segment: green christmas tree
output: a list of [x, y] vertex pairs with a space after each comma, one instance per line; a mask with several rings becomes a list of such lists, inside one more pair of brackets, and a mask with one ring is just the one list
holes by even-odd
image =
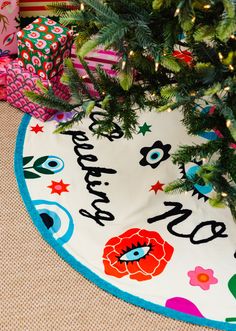
[[[64, 25], [76, 25], [78, 33], [75, 40], [78, 56], [84, 65], [89, 76], [100, 96], [99, 101], [92, 98], [83, 81], [74, 68], [71, 60], [66, 60], [63, 82], [68, 85], [72, 93], [72, 103], [68, 104], [56, 98], [51, 90], [43, 90], [40, 96], [28, 91], [29, 96], [35, 101], [62, 111], [78, 110], [73, 119], [66, 123], [61, 123], [57, 129], [57, 133], [65, 130], [88, 114], [97, 103], [103, 110], [105, 115], [98, 125], [97, 134], [112, 131], [114, 122], [118, 122], [124, 131], [125, 137], [130, 138], [137, 129], [139, 111], [155, 110], [159, 112], [180, 109], [183, 114], [183, 122], [190, 135], [198, 135], [204, 132], [217, 132], [217, 138], [198, 145], [180, 147], [178, 151], [171, 156], [175, 164], [185, 164], [193, 160], [203, 161], [197, 173], [193, 176], [170, 183], [164, 190], [169, 191], [189, 191], [197, 184], [211, 184], [216, 192], [215, 197], [209, 200], [211, 205], [217, 207], [228, 206], [236, 220], [236, 53], [236, 0], [103, 0], [75, 0], [70, 3], [78, 9], [71, 9], [63, 4], [58, 3], [51, 6], [55, 13], [60, 15], [60, 22]], [[86, 54], [99, 45], [116, 50], [122, 56], [116, 67], [118, 78], [110, 78], [98, 67], [95, 74], [91, 73], [83, 59]]]

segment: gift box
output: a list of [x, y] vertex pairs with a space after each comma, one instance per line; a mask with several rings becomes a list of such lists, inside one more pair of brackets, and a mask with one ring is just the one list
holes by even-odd
[[[119, 62], [120, 58], [118, 54], [113, 50], [105, 50], [102, 48], [98, 48], [88, 53], [88, 54], [84, 59], [86, 62], [91, 72], [95, 72], [98, 65], [110, 76], [113, 77], [117, 76], [117, 71], [112, 67]], [[85, 83], [88, 89], [91, 96], [95, 97], [99, 97], [99, 93], [95, 90], [94, 86], [88, 76], [86, 71], [76, 55], [76, 49], [74, 44], [72, 47], [72, 52], [71, 56], [74, 66], [81, 77], [83, 77]]]
[[4, 57], [0, 57], [0, 100], [6, 100], [6, 65], [12, 62], [12, 58], [9, 56], [2, 56]]
[[13, 54], [17, 54], [17, 39], [16, 34], [19, 29], [19, 10], [18, 1], [16, 0], [8, 1], [0, 0], [0, 35], [1, 33], [0, 42], [0, 57], [3, 56]]
[[73, 41], [73, 31], [64, 27], [53, 20], [43, 17], [39, 17], [23, 29], [17, 33], [18, 43], [18, 50], [19, 64], [30, 72], [35, 73], [44, 79], [50, 79], [59, 73], [63, 68], [63, 60], [71, 55], [71, 48]]
[[24, 91], [31, 91], [40, 92], [40, 90], [35, 83], [40, 80], [46, 88], [50, 84], [53, 90], [55, 95], [62, 99], [67, 100], [71, 97], [68, 89], [65, 85], [60, 82], [61, 75], [57, 75], [53, 77], [50, 81], [41, 79], [38, 75], [34, 74], [23, 68], [19, 65], [17, 59], [10, 64], [7, 65], [7, 102], [19, 109], [43, 121], [47, 120], [54, 115], [58, 111], [55, 109], [50, 109], [36, 104], [31, 101], [24, 95]]

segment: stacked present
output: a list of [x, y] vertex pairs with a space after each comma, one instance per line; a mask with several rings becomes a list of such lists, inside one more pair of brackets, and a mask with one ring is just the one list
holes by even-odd
[[[109, 76], [113, 77], [117, 76], [117, 71], [113, 69], [114, 65], [118, 63], [120, 59], [119, 55], [113, 50], [107, 50], [100, 48], [94, 50], [87, 54], [87, 55], [84, 59], [86, 62], [90, 71], [94, 73], [95, 72], [98, 65], [99, 65], [101, 69], [105, 71]], [[74, 44], [72, 47], [72, 55], [71, 55], [74, 66], [81, 77], [83, 77], [86, 85], [91, 96], [94, 97], [99, 97], [99, 95], [88, 76], [86, 71], [76, 55], [76, 49]]]
[[28, 98], [24, 94], [24, 90], [39, 91], [36, 83], [39, 79], [45, 87], [52, 87], [56, 96], [68, 101], [70, 97], [69, 89], [59, 81], [63, 71], [63, 60], [70, 56], [70, 52], [73, 41], [73, 32], [50, 19], [44, 17], [40, 17], [17, 33], [18, 41], [18, 59], [7, 65], [7, 101], [14, 106], [29, 114], [44, 121], [48, 119], [56, 113], [57, 109], [49, 109], [30, 102]]
[[7, 64], [9, 64], [12, 60], [13, 59], [9, 56], [4, 56], [0, 57], [0, 100], [6, 100], [7, 95], [6, 88], [6, 75], [7, 77], [6, 68]]

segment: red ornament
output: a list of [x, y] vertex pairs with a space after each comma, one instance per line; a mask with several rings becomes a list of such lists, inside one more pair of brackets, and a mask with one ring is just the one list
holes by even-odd
[[189, 65], [191, 65], [193, 60], [192, 53], [186, 50], [180, 51], [178, 50], [174, 50], [176, 51], [173, 51], [172, 55], [177, 58], [186, 63]]

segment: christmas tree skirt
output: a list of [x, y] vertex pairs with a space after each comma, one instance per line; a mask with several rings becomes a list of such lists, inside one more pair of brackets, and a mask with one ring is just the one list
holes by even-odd
[[212, 208], [209, 202], [214, 193], [210, 185], [196, 185], [193, 190], [183, 194], [168, 194], [163, 191], [165, 185], [175, 179], [193, 176], [203, 161], [194, 159], [189, 164], [178, 167], [171, 162], [171, 155], [180, 144], [190, 144], [200, 142], [204, 139], [189, 137], [181, 123], [181, 114], [177, 112], [159, 114], [148, 112], [140, 115], [138, 131], [131, 140], [126, 140], [118, 124], [110, 136], [104, 135], [98, 140], [94, 134], [98, 121], [103, 115], [98, 107], [92, 114], [79, 125], [62, 134], [53, 134], [57, 123], [66, 117], [59, 113], [51, 121], [43, 123], [27, 115], [24, 116], [18, 134], [15, 157], [15, 170], [19, 187], [22, 197], [34, 223], [45, 240], [75, 269], [103, 289], [124, 300], [136, 305], [167, 316], [197, 324], [210, 326], [224, 330], [236, 330], [236, 226], [228, 208]]

